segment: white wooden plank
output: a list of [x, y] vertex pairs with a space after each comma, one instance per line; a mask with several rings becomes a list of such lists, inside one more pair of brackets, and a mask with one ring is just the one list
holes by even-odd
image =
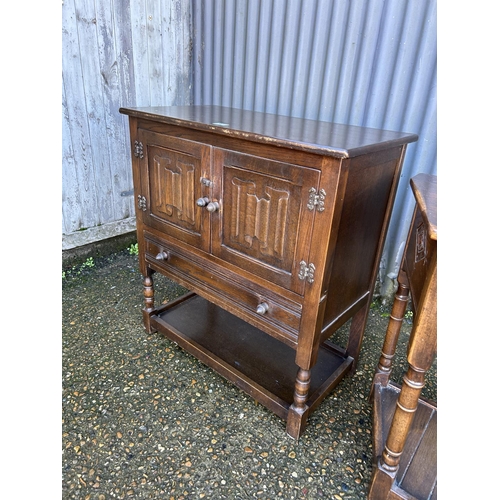
[[146, 17], [146, 0], [130, 1], [132, 57], [134, 72], [135, 106], [150, 106], [149, 77], [148, 52]]
[[[116, 54], [118, 66], [120, 85], [120, 97], [119, 106], [136, 106], [135, 93], [135, 75], [133, 59], [132, 23], [130, 3], [112, 0], [113, 5]], [[131, 165], [131, 155], [128, 120], [128, 116], [120, 115], [121, 136], [124, 150], [122, 160], [126, 166], [126, 171], [124, 177], [124, 182], [128, 186], [127, 191], [133, 190], [133, 183]], [[123, 218], [135, 215], [135, 210], [134, 195], [123, 197]]]
[[[121, 106], [135, 106], [135, 72], [133, 56], [133, 51], [132, 14], [130, 2], [123, 2], [120, 0], [109, 0], [112, 5], [111, 9], [113, 14], [112, 20], [113, 24], [115, 49], [120, 83], [120, 92]], [[138, 2], [131, 2], [135, 5]]]
[[63, 97], [63, 184], [62, 188], [63, 232], [67, 234], [86, 228], [135, 215], [133, 196], [120, 196], [132, 190], [131, 157], [127, 117], [118, 113], [120, 106], [137, 106], [191, 103], [191, 3], [184, 0], [138, 0], [121, 2], [117, 0], [66, 0], [63, 4], [63, 88], [66, 92]]
[[62, 55], [63, 85], [65, 90], [67, 118], [71, 137], [64, 136], [69, 131], [63, 127], [63, 136], [66, 144], [71, 144], [74, 164], [74, 172], [63, 156], [63, 182], [68, 182], [75, 175], [74, 181], [79, 187], [79, 197], [74, 189], [74, 185], [65, 191], [66, 203], [63, 208], [70, 210], [77, 204], [79, 213], [75, 216], [68, 216], [64, 218], [66, 225], [65, 230], [69, 232], [96, 225], [97, 201], [94, 180], [94, 169], [91, 151], [91, 141], [87, 118], [84, 84], [80, 61], [81, 57], [77, 35], [75, 6], [73, 0], [66, 0], [62, 7]]
[[106, 121], [102, 91], [102, 78], [98, 52], [97, 37], [97, 15], [95, 9], [94, 0], [79, 0], [76, 12], [76, 19], [81, 55], [81, 64], [85, 85], [85, 99], [88, 123], [91, 137], [94, 166], [94, 179], [99, 209], [96, 222], [98, 224], [109, 222], [115, 220], [115, 201], [112, 186], [112, 177], [109, 166], [109, 156], [108, 143], [106, 137]]
[[148, 46], [148, 71], [149, 77], [150, 99], [152, 106], [160, 106], [165, 104], [163, 92], [164, 82], [164, 74], [162, 50], [162, 29], [161, 8], [159, 0], [147, 0], [146, 4], [147, 8], [146, 13], [147, 38]]
[[62, 88], [62, 187], [62, 233], [65, 234], [72, 232], [81, 227], [82, 215], [82, 204], [80, 201], [80, 185], [78, 182], [75, 163], [75, 156], [71, 141], [71, 126], [67, 106], [64, 84], [63, 81]]
[[132, 189], [131, 169], [127, 154], [130, 148], [128, 138], [124, 133], [122, 116], [119, 112], [123, 85], [120, 79], [120, 73], [118, 68], [117, 47], [115, 33], [116, 28], [112, 2], [108, 0], [96, 0], [97, 38], [97, 45], [100, 68], [104, 121], [100, 124], [103, 129], [103, 134], [107, 141], [108, 156], [103, 155], [103, 162], [107, 161], [107, 167], [110, 172], [112, 196], [114, 207], [114, 220], [130, 217], [130, 197], [125, 197], [121, 194]]

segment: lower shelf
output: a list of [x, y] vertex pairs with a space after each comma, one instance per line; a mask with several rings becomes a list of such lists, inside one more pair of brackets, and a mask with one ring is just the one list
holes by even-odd
[[[393, 498], [402, 498], [407, 499], [409, 494], [416, 499], [426, 499], [435, 500], [437, 496], [437, 407], [433, 404], [419, 398], [419, 403], [412, 422], [401, 457], [399, 466], [392, 489]], [[377, 461], [382, 454], [392, 421], [400, 391], [399, 387], [389, 382], [387, 386], [375, 383], [373, 395], [374, 435], [374, 457]]]
[[[295, 362], [295, 350], [226, 311], [193, 293], [189, 293], [155, 312], [150, 318], [150, 325], [254, 398], [283, 419], [287, 419], [289, 407], [293, 402], [294, 386], [298, 368]], [[317, 362], [312, 370], [309, 398], [307, 403], [310, 413], [341, 380], [353, 363], [353, 358], [340, 354], [332, 344], [324, 343], [320, 348]]]

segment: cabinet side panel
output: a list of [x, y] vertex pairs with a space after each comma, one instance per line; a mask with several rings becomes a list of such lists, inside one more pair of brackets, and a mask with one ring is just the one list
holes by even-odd
[[334, 253], [324, 321], [326, 327], [343, 321], [342, 316], [372, 290], [372, 280], [376, 275], [374, 271], [375, 261], [384, 236], [384, 227], [387, 211], [391, 209], [395, 192], [393, 187], [398, 177], [401, 154], [401, 147], [355, 158], [350, 161], [343, 209], [340, 223], [337, 242]]

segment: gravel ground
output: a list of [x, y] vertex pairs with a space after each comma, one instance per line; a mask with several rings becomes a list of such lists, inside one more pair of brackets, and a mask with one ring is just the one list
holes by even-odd
[[[67, 270], [63, 275], [62, 306], [62, 499], [106, 500], [114, 498], [153, 499], [321, 499], [366, 499], [372, 468], [372, 407], [368, 399], [371, 381], [385, 333], [390, 306], [374, 305], [371, 312], [356, 374], [344, 379], [311, 416], [306, 429], [298, 442], [287, 436], [283, 421], [160, 334], [147, 335], [142, 324], [142, 278], [138, 270], [137, 257], [126, 251]], [[155, 274], [156, 303], [181, 295], [185, 291], [172, 282]], [[436, 400], [436, 363], [424, 392], [425, 397]], [[399, 378], [405, 370], [404, 344], [398, 352], [394, 376]], [[401, 340], [408, 338], [411, 327], [409, 320], [403, 326]], [[345, 329], [336, 341], [341, 344]]]

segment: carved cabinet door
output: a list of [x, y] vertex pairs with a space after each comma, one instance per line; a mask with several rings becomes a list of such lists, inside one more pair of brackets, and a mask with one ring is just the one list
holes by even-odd
[[138, 215], [143, 217], [146, 224], [179, 240], [207, 251], [210, 247], [210, 214], [197, 205], [197, 200], [207, 195], [207, 187], [200, 180], [210, 177], [210, 159], [211, 147], [197, 142], [164, 135], [140, 129], [137, 140], [142, 145], [140, 153], [141, 189], [143, 199], [138, 200]]
[[266, 159], [214, 147], [213, 157], [214, 177], [219, 180], [214, 189], [214, 195], [220, 202], [219, 210], [212, 214], [212, 253], [217, 256], [243, 269], [302, 295], [305, 281], [304, 274], [300, 275], [301, 262], [307, 263], [309, 253], [314, 211], [307, 208], [311, 188], [318, 189], [321, 171], [301, 166]]

